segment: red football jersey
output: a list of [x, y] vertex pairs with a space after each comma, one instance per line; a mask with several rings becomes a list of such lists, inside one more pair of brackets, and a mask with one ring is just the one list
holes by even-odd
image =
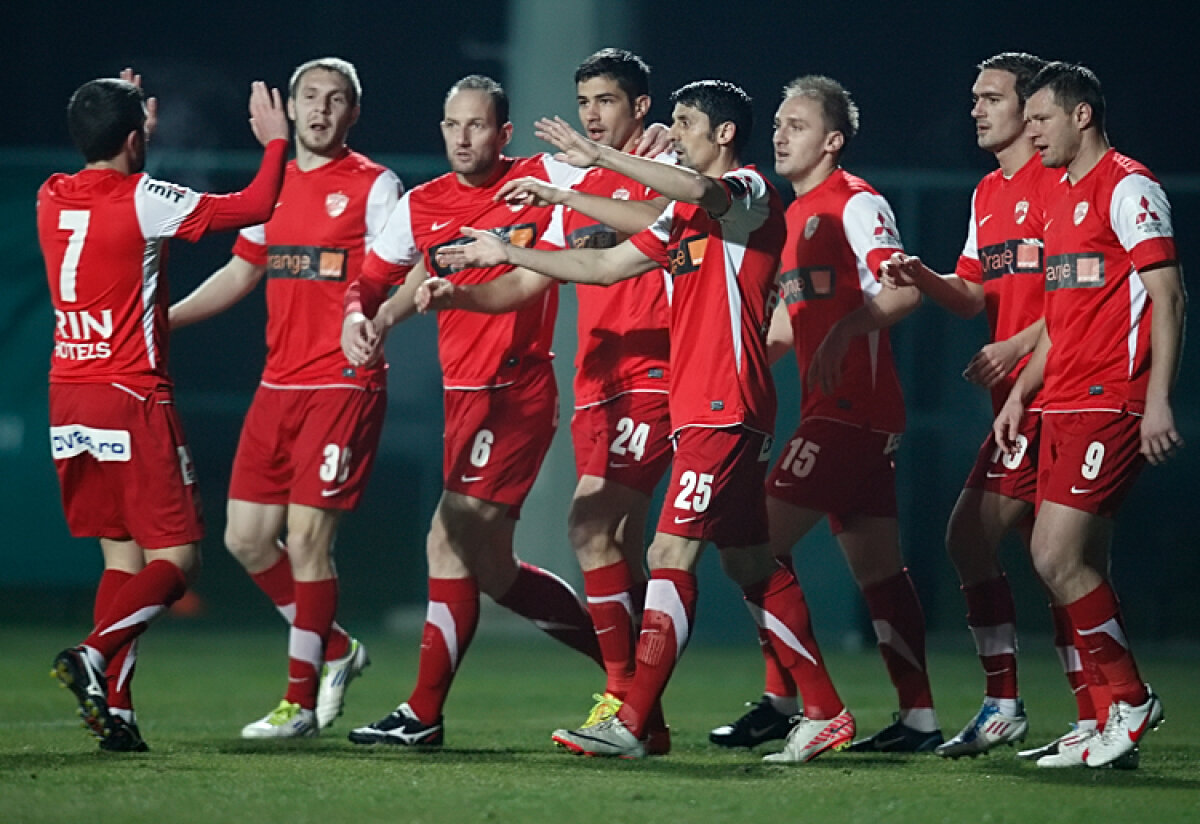
[[1145, 166], [1110, 149], [1093, 169], [1073, 186], [1064, 172], [1046, 205], [1045, 244], [1045, 317], [1051, 345], [1046, 366], [1042, 397], [1045, 410], [1101, 409], [1143, 412], [1151, 359], [1150, 334], [1152, 306], [1138, 270], [1177, 260], [1169, 202], [1163, 189]]
[[37, 198], [38, 233], [57, 321], [50, 373], [51, 382], [117, 383], [146, 391], [169, 380], [167, 364], [167, 286], [165, 278], [166, 238], [179, 237], [193, 241], [204, 234], [217, 206], [218, 198], [142, 174], [126, 175], [111, 169], [86, 169], [72, 175], [54, 174], [40, 187]]
[[629, 239], [640, 251], [669, 272], [673, 283], [670, 317], [670, 409], [673, 430], [690, 426], [720, 427], [740, 424], [765, 433], [773, 433], [777, 399], [768, 364], [765, 341], [776, 292], [776, 280], [786, 229], [782, 204], [776, 191], [752, 166], [730, 171], [720, 178], [732, 201], [728, 211], [716, 219], [698, 206], [672, 201], [653, 225]]
[[[575, 363], [574, 404], [577, 409], [599, 404], [628, 392], [667, 392], [669, 371], [669, 277], [662, 269], [608, 287], [576, 284], [578, 345]], [[538, 246], [549, 249], [580, 248], [609, 248], [621, 241], [617, 231], [579, 212], [560, 208]], [[649, 200], [659, 196], [656, 191], [609, 169], [593, 168], [573, 187], [582, 193], [624, 200]]]
[[[955, 271], [960, 277], [983, 286], [986, 315], [993, 340], [1007, 340], [1043, 316], [1044, 274], [1043, 246], [1044, 205], [1048, 192], [1061, 175], [1061, 170], [1045, 168], [1036, 152], [1010, 179], [999, 168], [983, 178], [974, 191], [967, 239]], [[998, 411], [1008, 396], [1015, 379], [1028, 360], [1028, 355], [1003, 379], [991, 389], [994, 411]], [[1040, 409], [1040, 396], [1030, 402], [1030, 409]]]
[[342, 304], [347, 286], [359, 275], [367, 245], [381, 232], [403, 189], [398, 179], [390, 170], [347, 148], [337, 159], [309, 171], [301, 171], [294, 160], [287, 165], [276, 209], [267, 223], [242, 230], [232, 252], [253, 264], [266, 266], [268, 318], [266, 332], [268, 352], [262, 381], [265, 385], [314, 388], [335, 385], [382, 386], [386, 378], [385, 363], [355, 369], [346, 360], [341, 348]]
[[[802, 387], [806, 385], [809, 366], [818, 347], [835, 323], [875, 297], [882, 287], [878, 280], [879, 267], [895, 252], [904, 251], [889, 203], [863, 180], [838, 168], [822, 183], [793, 202], [787, 210], [787, 240], [783, 253], [779, 292], [790, 316]], [[891, 433], [903, 432], [905, 421], [903, 398], [893, 359], [888, 331], [884, 328], [853, 339], [843, 361], [841, 380], [831, 396], [816, 388], [803, 392], [801, 418], [828, 418]]]
[[[380, 236], [369, 250], [363, 271], [365, 277], [391, 282], [402, 269], [413, 266], [423, 257], [429, 272], [461, 284], [484, 283], [512, 269], [508, 266], [451, 271], [437, 264], [435, 254], [441, 246], [466, 242], [459, 229], [464, 226], [491, 230], [516, 246], [533, 247], [551, 219], [554, 210], [528, 205], [514, 205], [492, 199], [507, 180], [531, 175], [566, 187], [576, 182], [583, 172], [542, 154], [525, 159], [502, 158], [492, 179], [478, 188], [461, 183], [453, 172], [413, 188], [400, 199]], [[438, 312], [439, 352], [445, 389], [480, 389], [511, 384], [521, 372], [522, 363], [549, 360], [557, 303], [557, 289], [552, 287], [544, 295], [513, 312], [495, 315], [456, 310]]]

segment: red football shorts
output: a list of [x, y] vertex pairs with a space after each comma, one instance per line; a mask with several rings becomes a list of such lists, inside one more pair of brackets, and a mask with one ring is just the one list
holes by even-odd
[[145, 394], [110, 384], [51, 384], [49, 392], [50, 440], [68, 526], [73, 536], [135, 541], [144, 549], [159, 549], [199, 542], [204, 533], [194, 467], [169, 387], [162, 386]]
[[657, 529], [664, 534], [711, 541], [719, 548], [752, 546], [766, 543], [768, 539], [765, 496], [763, 482], [769, 464], [771, 436], [740, 426], [722, 428], [684, 427], [675, 436], [675, 451], [671, 475]]
[[557, 426], [558, 402], [556, 383], [551, 365], [547, 362], [533, 364], [522, 372], [513, 384], [500, 388], [484, 390], [452, 390], [444, 392], [445, 430], [443, 462], [445, 490], [509, 506], [508, 517], [519, 518], [520, 508], [536, 478]]
[[1141, 416], [1103, 411], [1044, 413], [1039, 454], [1038, 503], [1049, 501], [1104, 517], [1113, 517], [1146, 462], [1140, 451]]
[[385, 391], [345, 387], [310, 389], [288, 389], [259, 386], [246, 415], [232, 469], [229, 498], [268, 505], [298, 504], [322, 509], [351, 510], [357, 505], [364, 490], [376, 456], [386, 410]]
[[650, 495], [670, 464], [672, 453], [670, 437], [671, 429], [667, 394], [630, 391], [602, 403], [575, 410], [571, 424], [577, 477], [588, 475], [605, 479]]
[[898, 434], [881, 432], [838, 421], [823, 419], [802, 420], [768, 479], [766, 489], [768, 495], [791, 505], [827, 514], [832, 533], [836, 535], [844, 530], [846, 521], [855, 516], [897, 518], [894, 457], [900, 438]]
[[984, 440], [964, 487], [992, 493], [1032, 504], [1036, 502], [1038, 474], [1038, 457], [1041, 429], [1041, 413], [1026, 413], [1020, 424], [1017, 439], [1017, 452], [1010, 456], [1005, 454], [998, 446], [992, 433]]

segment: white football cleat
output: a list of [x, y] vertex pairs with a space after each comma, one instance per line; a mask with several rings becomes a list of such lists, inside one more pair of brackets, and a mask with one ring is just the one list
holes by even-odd
[[856, 730], [854, 718], [844, 709], [832, 719], [809, 719], [801, 715], [792, 717], [793, 726], [787, 737], [784, 749], [780, 752], [764, 756], [763, 761], [771, 763], [807, 763], [828, 750], [844, 750], [853, 742]]
[[974, 757], [1003, 744], [1011, 745], [1025, 739], [1028, 729], [1028, 720], [1024, 710], [1023, 702], [1017, 700], [1018, 708], [1016, 716], [1001, 713], [997, 705], [985, 702], [976, 716], [954, 737], [935, 748], [935, 753], [947, 758]]
[[245, 726], [241, 733], [242, 738], [251, 739], [284, 738], [299, 738], [316, 736], [318, 732], [314, 711], [302, 708], [299, 704], [288, 702], [285, 698], [272, 712], [260, 719]]
[[551, 737], [558, 744], [577, 754], [592, 756], [611, 756], [629, 759], [644, 758], [646, 754], [645, 747], [624, 724], [618, 717], [614, 716], [596, 724], [576, 730], [556, 730]]
[[1148, 698], [1142, 705], [1134, 706], [1122, 701], [1114, 702], [1110, 707], [1108, 719], [1102, 731], [1090, 741], [1084, 753], [1087, 766], [1095, 768], [1112, 764], [1132, 752], [1136, 752], [1140, 741], [1147, 731], [1157, 728], [1164, 719], [1162, 704], [1157, 695], [1147, 686]]
[[360, 675], [371, 664], [365, 646], [355, 639], [351, 639], [350, 648], [346, 655], [340, 658], [328, 661], [324, 664], [319, 685], [316, 707], [316, 716], [319, 728], [324, 729], [328, 727], [343, 713], [346, 690], [352, 681]]

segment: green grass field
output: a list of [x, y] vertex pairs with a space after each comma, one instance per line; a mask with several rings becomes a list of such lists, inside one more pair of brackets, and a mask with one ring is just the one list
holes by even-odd
[[[358, 747], [344, 739], [348, 728], [382, 717], [408, 694], [415, 671], [417, 636], [364, 635], [375, 663], [350, 691], [345, 716], [320, 739], [274, 743], [241, 741], [238, 729], [275, 706], [284, 685], [285, 633], [196, 630], [164, 623], [143, 640], [136, 690], [141, 726], [153, 752], [135, 755], [101, 754], [74, 717], [74, 699], [47, 676], [51, 659], [78, 631], [0, 627], [7, 676], [0, 694], [0, 822], [23, 822], [284, 822], [604, 822], [608, 824], [687, 821], [942, 822], [1200, 822], [1200, 685], [1196, 661], [1142, 655], [1143, 671], [1164, 698], [1168, 722], [1147, 740], [1138, 771], [1040, 770], [1004, 750], [973, 760], [950, 762], [931, 756], [865, 756], [834, 752], [804, 767], [766, 766], [755, 753], [722, 751], [706, 743], [707, 729], [733, 718], [760, 687], [760, 665], [756, 648], [693, 647], [684, 658], [665, 699], [675, 747], [671, 756], [634, 762], [579, 758], [551, 747], [549, 731], [581, 721], [601, 680], [590, 665], [531, 632], [513, 637], [480, 633], [448, 702], [446, 748], [434, 753]], [[863, 733], [889, 723], [894, 697], [875, 653], [829, 655], [830, 668]], [[1062, 732], [1074, 709], [1054, 660], [1048, 654], [1022, 657], [1023, 689], [1032, 721], [1030, 742], [1048, 741]], [[977, 709], [982, 681], [971, 655], [932, 655], [930, 665], [943, 728], [951, 734]]]

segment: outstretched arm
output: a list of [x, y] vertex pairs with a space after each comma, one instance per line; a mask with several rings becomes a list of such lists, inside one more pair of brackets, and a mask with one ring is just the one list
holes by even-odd
[[447, 279], [438, 277], [430, 278], [420, 283], [415, 293], [416, 310], [421, 313], [454, 309], [490, 314], [500, 314], [516, 310], [542, 293], [554, 283], [553, 279], [528, 269], [517, 267], [494, 279], [481, 284], [461, 285]]
[[235, 254], [225, 266], [215, 272], [187, 296], [170, 307], [169, 312], [170, 328], [174, 330], [205, 320], [224, 311], [239, 301], [253, 290], [264, 274], [266, 266], [251, 263]]
[[652, 223], [667, 205], [667, 198], [660, 197], [649, 200], [623, 200], [583, 193], [570, 188], [560, 187], [534, 177], [523, 177], [506, 183], [496, 195], [495, 200], [505, 200], [515, 204], [543, 206], [562, 205], [613, 228], [627, 236], [642, 230]]
[[698, 205], [714, 216], [723, 215], [731, 206], [729, 193], [719, 181], [683, 167], [632, 156], [617, 149], [599, 144], [578, 133], [560, 117], [540, 119], [535, 125], [537, 136], [553, 145], [559, 150], [555, 158], [578, 167], [600, 166], [627, 176], [653, 189], [669, 200], [675, 200]]
[[508, 264], [532, 270], [561, 281], [598, 285], [610, 285], [654, 269], [658, 265], [627, 240], [609, 249], [574, 249], [559, 251], [548, 251], [512, 246], [491, 233], [464, 226], [462, 230], [464, 235], [474, 238], [473, 242], [442, 247], [437, 253], [439, 264], [453, 268], [487, 267]]
[[984, 291], [982, 285], [964, 279], [955, 274], [942, 275], [932, 270], [917, 256], [910, 256], [902, 252], [896, 252], [882, 264], [880, 271], [882, 283], [889, 288], [897, 288], [905, 286], [914, 286], [944, 308], [963, 318], [972, 317], [984, 308]]

